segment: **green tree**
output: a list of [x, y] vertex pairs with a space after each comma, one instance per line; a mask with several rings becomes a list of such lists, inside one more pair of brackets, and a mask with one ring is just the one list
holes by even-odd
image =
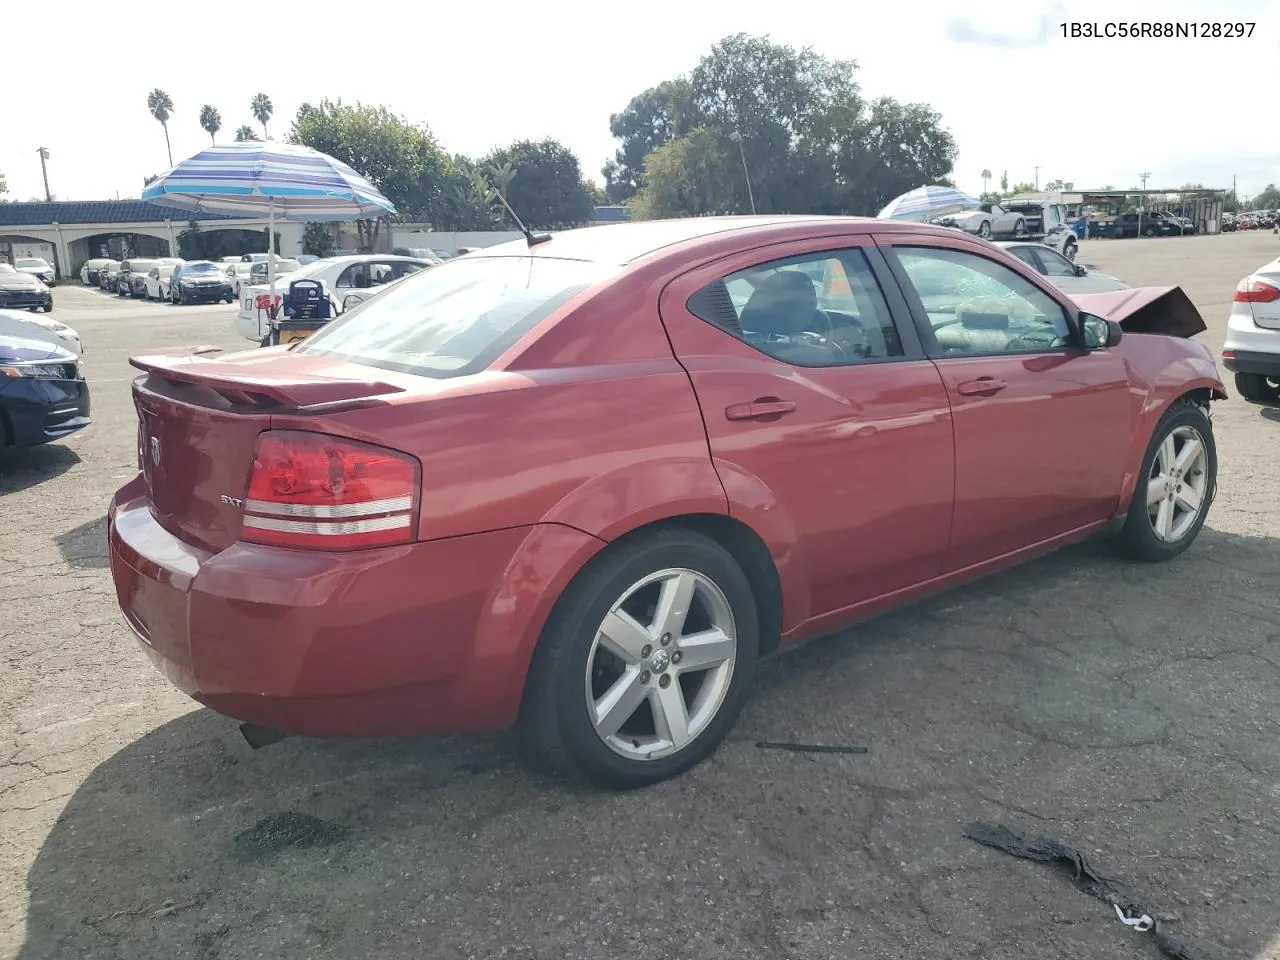
[[167, 93], [160, 88], [156, 88], [147, 95], [147, 106], [152, 116], [160, 123], [164, 129], [169, 166], [173, 166], [172, 156], [169, 136], [167, 128], [167, 123], [173, 112], [173, 102]]
[[519, 141], [490, 153], [480, 164], [485, 171], [511, 172], [505, 197], [520, 219], [531, 229], [555, 229], [580, 225], [589, 219], [592, 209], [591, 197], [583, 187], [582, 171], [577, 157], [564, 145], [553, 139], [539, 141]]
[[500, 229], [505, 212], [498, 200], [497, 192], [480, 167], [466, 156], [456, 155], [447, 161], [444, 184], [432, 203], [430, 217], [437, 229], [452, 231], [480, 231]]
[[980, 173], [983, 183], [982, 193], [985, 195], [988, 191], [988, 183], [992, 177], [992, 171], [988, 168], [984, 168]]
[[305, 224], [303, 232], [302, 243], [303, 253], [320, 257], [328, 256], [334, 248], [334, 241], [330, 228], [324, 223], [313, 222]]
[[8, 187], [6, 178], [2, 171], [0, 171], [0, 197], [4, 197], [8, 192]]
[[628, 203], [633, 219], [647, 219], [718, 214], [732, 212], [733, 192], [729, 187], [738, 157], [736, 147], [718, 130], [708, 127], [699, 127], [654, 149], [646, 159], [644, 188]]
[[1002, 194], [1008, 192], [1009, 186], [1008, 173], [1007, 170], [1002, 172], [999, 183], [1000, 185], [1000, 191]]
[[[671, 211], [674, 169], [684, 162], [694, 164], [688, 175], [696, 180], [715, 168], [726, 180], [709, 193], [706, 185], [683, 192], [691, 204], [732, 211], [834, 213], [873, 212], [898, 193], [927, 183], [947, 183], [954, 164], [957, 147], [935, 111], [922, 104], [902, 104], [884, 97], [867, 104], [854, 78], [856, 63], [825, 58], [810, 48], [798, 49], [738, 33], [717, 43], [688, 76], [657, 85], [632, 99], [625, 110], [611, 118], [611, 130], [622, 144], [604, 171], [609, 200], [637, 197], [637, 211]], [[653, 197], [642, 197], [649, 181], [648, 160], [662, 146], [691, 135], [696, 128], [703, 131], [694, 143], [664, 154], [663, 183]]]
[[647, 155], [657, 147], [688, 132], [692, 128], [695, 115], [690, 84], [686, 77], [664, 82], [634, 97], [621, 112], [610, 116], [610, 131], [621, 143], [613, 159], [607, 162], [602, 170], [606, 183], [605, 194], [612, 203], [622, 203], [636, 194], [642, 185], [642, 176]]
[[220, 112], [210, 104], [206, 104], [202, 106], [199, 117], [201, 127], [210, 135], [212, 145], [216, 134], [221, 128], [221, 119]]
[[238, 127], [235, 134], [235, 141], [239, 142], [252, 141], [257, 141], [260, 139], [256, 134], [252, 127], [246, 124]]
[[[428, 129], [412, 125], [387, 109], [324, 99], [314, 105], [305, 102], [298, 110], [289, 137], [292, 142], [304, 144], [342, 161], [363, 175], [393, 203], [402, 219], [424, 219], [430, 216], [448, 177], [448, 161]], [[361, 249], [372, 250], [376, 247], [381, 222], [380, 218], [357, 221]]]
[[1268, 210], [1280, 207], [1280, 193], [1275, 184], [1269, 184], [1258, 194], [1250, 199], [1248, 207], [1254, 210]]
[[269, 97], [264, 93], [258, 93], [251, 99], [251, 113], [263, 127], [263, 139], [268, 139], [267, 124], [273, 113], [273, 105]]

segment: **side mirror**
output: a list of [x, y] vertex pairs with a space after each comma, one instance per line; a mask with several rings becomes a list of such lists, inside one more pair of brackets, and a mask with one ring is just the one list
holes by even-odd
[[1074, 267], [1075, 276], [1080, 277], [1084, 277], [1088, 275], [1087, 269], [1082, 265], [1077, 264]]
[[350, 294], [343, 298], [342, 307], [344, 312], [364, 301], [364, 297], [357, 294]]
[[1118, 322], [1087, 313], [1080, 313], [1080, 320], [1084, 343], [1087, 349], [1099, 349], [1118, 345], [1121, 341], [1123, 330]]

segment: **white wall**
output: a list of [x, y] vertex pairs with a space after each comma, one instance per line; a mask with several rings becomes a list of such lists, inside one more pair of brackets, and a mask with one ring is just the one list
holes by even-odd
[[437, 231], [428, 231], [408, 225], [393, 225], [390, 247], [428, 248], [451, 253], [462, 247], [486, 247], [522, 238], [522, 234], [516, 231], [457, 232]]

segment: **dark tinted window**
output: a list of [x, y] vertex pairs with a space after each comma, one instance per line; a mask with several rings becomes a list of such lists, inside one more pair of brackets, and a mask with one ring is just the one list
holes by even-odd
[[686, 304], [690, 312], [774, 358], [801, 366], [826, 366], [902, 357], [903, 348], [887, 304], [863, 253], [857, 248], [776, 260], [740, 270], [697, 291]]

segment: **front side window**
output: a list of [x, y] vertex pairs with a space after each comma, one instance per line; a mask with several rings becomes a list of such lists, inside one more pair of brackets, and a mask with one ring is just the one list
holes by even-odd
[[579, 293], [615, 274], [620, 268], [611, 265], [538, 257], [489, 257], [455, 261], [415, 275], [348, 311], [339, 320], [331, 321], [293, 350], [297, 354], [328, 356], [377, 367], [431, 377], [463, 376], [482, 370], [542, 320]]
[[1002, 264], [972, 253], [943, 248], [902, 246], [893, 250], [927, 316], [939, 355], [988, 355], [1006, 352], [1037, 352], [1067, 347], [1070, 342], [1070, 330], [1064, 309], [1058, 302], [1025, 278]]
[[1036, 251], [1043, 265], [1043, 274], [1050, 277], [1075, 277], [1076, 273], [1074, 265], [1056, 252], [1046, 247]]
[[902, 357], [904, 350], [887, 304], [863, 252], [856, 248], [770, 261], [735, 272], [697, 291], [686, 304], [691, 313], [776, 359], [802, 366], [829, 366]]

